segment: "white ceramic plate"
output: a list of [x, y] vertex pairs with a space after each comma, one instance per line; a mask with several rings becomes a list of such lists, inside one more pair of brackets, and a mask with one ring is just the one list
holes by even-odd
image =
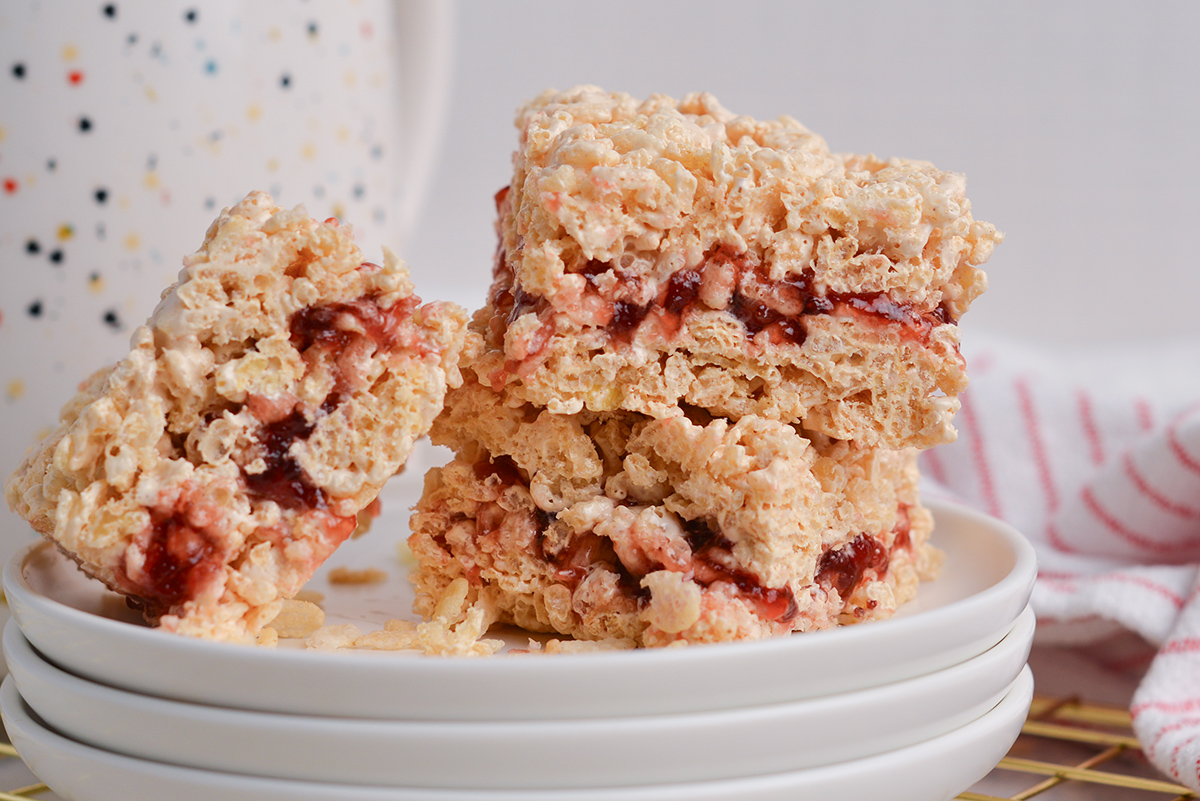
[[683, 715], [504, 722], [356, 720], [243, 711], [172, 701], [122, 691], [74, 677], [43, 661], [11, 622], [4, 632], [4, 649], [16, 687], [34, 712], [55, 730], [75, 740], [118, 753], [184, 766], [278, 778], [402, 787], [493, 788], [578, 788], [726, 779], [809, 768], [882, 753], [939, 736], [975, 720], [998, 703], [1025, 665], [1035, 628], [1034, 612], [1027, 608], [1005, 639], [982, 655], [935, 673], [865, 690], [788, 703]]
[[986, 775], [1012, 747], [1027, 713], [1033, 692], [1032, 674], [1025, 668], [1001, 703], [978, 719], [946, 735], [877, 756], [811, 769], [733, 780], [652, 786], [575, 790], [444, 790], [365, 787], [250, 777], [177, 767], [115, 754], [74, 742], [46, 728], [24, 704], [10, 675], [0, 690], [0, 710], [12, 741], [33, 772], [67, 801], [207, 801], [236, 798], [240, 801], [466, 801], [795, 801], [802, 798], [824, 801], [862, 801], [867, 798], [894, 801], [948, 801]]
[[[479, 660], [431, 658], [408, 652], [320, 652], [238, 646], [179, 637], [138, 625], [120, 598], [84, 576], [50, 546], [36, 544], [16, 555], [5, 568], [4, 584], [13, 614], [28, 639], [51, 661], [79, 676], [137, 692], [212, 705], [300, 714], [391, 719], [527, 719], [605, 717], [725, 709], [809, 698], [906, 679], [952, 665], [985, 651], [1001, 639], [1027, 603], [1036, 573], [1034, 550], [1023, 537], [1007, 525], [962, 507], [935, 505], [935, 542], [948, 555], [942, 574], [890, 620], [757, 642], [552, 657], [505, 656]], [[369, 631], [391, 617], [411, 617], [412, 591], [396, 548], [407, 535], [406, 514], [396, 511], [382, 515], [368, 535], [345, 544], [308, 586], [326, 594], [327, 623], [354, 622]], [[386, 567], [392, 575], [382, 585], [331, 586], [325, 578], [332, 565]], [[416, 499], [418, 475], [405, 474], [409, 483], [389, 488], [384, 509], [403, 510]]]

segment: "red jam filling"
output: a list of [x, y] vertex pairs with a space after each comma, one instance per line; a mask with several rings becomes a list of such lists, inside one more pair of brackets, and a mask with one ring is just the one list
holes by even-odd
[[[145, 548], [144, 579], [138, 586], [138, 596], [152, 612], [178, 605], [195, 596], [200, 588], [223, 566], [224, 558], [207, 534], [188, 525], [186, 503], [171, 513], [151, 509], [151, 531]], [[365, 296], [350, 302], [309, 307], [294, 313], [290, 325], [292, 342], [307, 358], [310, 350], [342, 352], [366, 337], [377, 351], [394, 349], [404, 335], [402, 329], [420, 300], [412, 297], [397, 302], [387, 309], [381, 308], [375, 297]], [[327, 510], [326, 493], [314, 485], [290, 452], [293, 443], [309, 438], [316, 427], [299, 407], [278, 418], [269, 403], [256, 410], [257, 399], [249, 398], [247, 403], [262, 422], [258, 436], [259, 454], [267, 467], [259, 473], [242, 472], [248, 494], [255, 498], [272, 501], [285, 509], [302, 511]], [[343, 541], [355, 528], [356, 516], [344, 517], [327, 512], [327, 534], [332, 543]], [[332, 413], [343, 400], [348, 380], [335, 365], [335, 388], [321, 406], [322, 413]]]
[[[732, 266], [734, 274], [734, 290], [725, 310], [744, 324], [748, 336], [753, 337], [766, 330], [773, 341], [802, 345], [807, 337], [805, 317], [835, 313], [840, 307], [859, 314], [872, 316], [889, 323], [900, 324], [922, 336], [927, 336], [933, 327], [954, 321], [944, 305], [927, 312], [909, 304], [896, 301], [885, 293], [844, 293], [828, 291], [818, 294], [813, 287], [814, 273], [810, 268], [801, 275], [773, 282], [760, 270], [755, 271], [743, 254], [735, 254], [724, 248], [717, 248], [706, 256], [705, 263], [699, 267], [675, 273], [653, 303], [620, 311], [609, 325], [610, 334], [623, 341], [631, 341], [638, 324], [653, 312], [669, 334], [679, 330], [682, 317], [699, 303], [705, 265], [718, 263]], [[599, 274], [601, 265], [589, 263], [589, 268], [582, 271], [589, 276]], [[751, 291], [755, 286], [770, 289], [765, 293]]]
[[337, 352], [344, 350], [357, 340], [365, 337], [374, 345], [377, 352], [392, 350], [399, 341], [403, 325], [410, 319], [412, 312], [421, 301], [414, 296], [397, 301], [385, 309], [380, 306], [376, 297], [364, 296], [349, 302], [307, 307], [294, 313], [290, 321], [291, 343], [302, 353], [315, 346], [321, 349]]
[[[364, 340], [375, 353], [390, 351], [398, 345], [405, 334], [404, 328], [420, 299], [411, 297], [396, 302], [386, 309], [381, 307], [376, 297], [367, 295], [348, 302], [306, 307], [294, 313], [290, 321], [290, 341], [310, 365], [324, 354], [334, 354], [331, 364], [335, 387], [321, 404], [320, 412], [326, 414], [334, 412], [354, 388], [337, 359], [337, 355], [360, 347]], [[258, 498], [273, 501], [283, 508], [293, 510], [327, 510], [327, 499], [324, 492], [314, 485], [290, 452], [293, 442], [307, 440], [315, 428], [315, 423], [298, 407], [286, 416], [275, 420], [263, 419], [258, 440], [266, 469], [258, 473], [243, 473], [248, 493]], [[346, 519], [332, 515], [330, 535], [339, 534], [346, 526]]]
[[733, 543], [724, 537], [713, 527], [703, 520], [680, 520], [692, 553], [698, 553], [712, 546], [720, 547], [725, 550], [733, 548]]
[[911, 548], [912, 544], [911, 539], [911, 524], [908, 511], [909, 507], [906, 505], [901, 505], [898, 510], [898, 520], [894, 531], [893, 550], [904, 548], [905, 549]]
[[473, 465], [474, 474], [478, 480], [483, 481], [492, 476], [496, 476], [500, 482], [506, 485], [522, 485], [526, 483], [522, 477], [515, 461], [507, 455], [502, 455], [494, 458], [490, 461], [480, 460]]
[[764, 620], [790, 624], [798, 613], [798, 604], [790, 587], [772, 588], [763, 586], [755, 575], [729, 565], [733, 544], [704, 520], [684, 520], [683, 524], [688, 541], [693, 551], [695, 561], [694, 578], [697, 583], [706, 586], [718, 581], [729, 583], [736, 587], [739, 595], [754, 606], [757, 614]]
[[[798, 605], [791, 587], [774, 588], [764, 586], [755, 575], [732, 565], [732, 543], [706, 520], [680, 520], [693, 555], [693, 580], [702, 586], [723, 582], [733, 585], [741, 597], [751, 603], [761, 619], [790, 624], [798, 614]], [[622, 563], [608, 539], [591, 532], [572, 536], [565, 545], [551, 553], [546, 547], [545, 532], [553, 520], [551, 514], [538, 509], [534, 521], [540, 558], [554, 567], [554, 580], [574, 588], [599, 564], [620, 575], [623, 589], [644, 603], [648, 600], [648, 592], [640, 586], [639, 578]], [[865, 580], [869, 571], [882, 578], [890, 565], [890, 553], [880, 540], [868, 534], [860, 534], [848, 543], [824, 554], [818, 562], [816, 582], [845, 598]], [[506, 484], [527, 484], [511, 457], [501, 456], [488, 461], [482, 460], [474, 464], [475, 475], [482, 481], [494, 475]], [[906, 507], [902, 507], [895, 531], [893, 548], [911, 548], [910, 526]], [[480, 536], [486, 536], [490, 529], [481, 523]]]
[[[957, 322], [944, 304], [929, 310], [896, 300], [884, 292], [864, 293], [816, 292], [812, 269], [781, 281], [771, 281], [761, 269], [755, 269], [745, 256], [720, 246], [707, 254], [702, 265], [674, 273], [655, 299], [643, 305], [632, 301], [643, 279], [625, 274], [616, 266], [595, 260], [588, 261], [576, 270], [586, 277], [594, 292], [597, 276], [612, 270], [619, 285], [611, 302], [612, 314], [605, 328], [612, 339], [629, 345], [644, 322], [653, 317], [660, 331], [669, 336], [678, 332], [687, 313], [701, 303], [704, 268], [710, 264], [732, 266], [734, 289], [724, 310], [741, 322], [750, 338], [766, 331], [771, 341], [803, 345], [807, 337], [806, 317], [838, 313], [872, 317], [884, 323], [896, 325], [916, 336], [927, 337], [934, 327]], [[517, 287], [503, 247], [497, 253], [491, 302], [498, 313], [492, 324], [494, 342], [503, 341], [503, 331], [524, 313], [535, 312], [541, 320], [544, 328], [539, 343], [525, 358], [537, 357], [554, 333], [554, 316], [548, 302]], [[506, 365], [506, 372], [514, 372], [517, 365]]]
[[138, 580], [133, 582], [123, 564], [120, 573], [133, 589], [133, 595], [128, 599], [133, 608], [143, 608], [156, 615], [195, 596], [223, 566], [224, 561], [217, 547], [207, 534], [189, 524], [189, 504], [181, 500], [173, 510], [149, 509], [151, 520], [144, 549], [144, 559]]
[[[528, 294], [522, 288], [514, 286], [514, 276], [507, 262], [505, 251], [501, 248], [497, 252], [493, 272], [493, 283], [489, 293], [489, 303], [497, 312], [489, 322], [489, 332], [491, 341], [498, 344], [503, 343], [505, 331], [523, 315], [532, 311], [538, 316], [541, 326], [536, 341], [529, 345], [524, 359], [535, 359], [545, 349], [556, 330], [552, 309], [544, 298]], [[521, 365], [519, 361], [509, 360], [501, 371], [504, 375], [495, 377], [501, 384], [509, 373], [515, 373]]]
[[[798, 612], [798, 605], [790, 588], [765, 588], [753, 574], [728, 565], [732, 543], [705, 522], [684, 520], [683, 524], [688, 541], [695, 557], [694, 580], [703, 586], [719, 581], [732, 584], [741, 596], [753, 604], [758, 614], [766, 620], [790, 623]], [[534, 521], [537, 533], [536, 541], [540, 557], [554, 568], [554, 580], [572, 588], [576, 587], [596, 566], [601, 565], [618, 575], [623, 589], [643, 603], [649, 600], [649, 592], [639, 584], [641, 576], [628, 568], [617, 555], [610, 540], [591, 532], [573, 535], [563, 546], [552, 552], [546, 546], [545, 532], [552, 520], [551, 514], [538, 509]], [[513, 460], [505, 455], [488, 461], [480, 460], [473, 467], [476, 477], [482, 481], [494, 475], [507, 484], [526, 484]], [[477, 518], [480, 536], [486, 536], [492, 529], [480, 514]]]
[[816, 578], [817, 583], [827, 588], [835, 589], [843, 599], [861, 584], [868, 570], [874, 570], [878, 576], [886, 571], [890, 561], [889, 552], [878, 539], [866, 534], [859, 534], [856, 538], [837, 549], [826, 552], [818, 562]]
[[743, 571], [729, 568], [717, 562], [705, 560], [701, 569], [698, 565], [695, 576], [696, 582], [705, 585], [720, 581], [732, 584], [736, 587], [740, 596], [754, 605], [756, 613], [764, 620], [790, 624], [795, 618], [798, 612], [798, 606], [794, 595], [790, 587], [776, 588], [764, 587], [753, 574]]
[[[621, 576], [624, 584], [630, 584], [632, 577], [617, 557], [610, 540], [591, 532], [572, 536], [564, 548], [553, 554], [543, 553], [543, 558], [555, 568], [554, 579], [559, 582], [574, 588], [594, 570], [597, 565], [602, 565]], [[631, 582], [636, 587], [637, 582]]]
[[175, 605], [191, 597], [223, 564], [213, 543], [202, 533], [183, 522], [179, 513], [167, 516], [152, 511], [152, 533], [146, 547], [144, 569], [146, 580], [145, 590], [149, 600], [167, 607]]
[[303, 413], [298, 409], [286, 418], [262, 426], [259, 440], [266, 469], [260, 473], [243, 473], [249, 493], [262, 499], [273, 501], [283, 508], [290, 509], [326, 508], [326, 499], [322, 490], [314, 486], [290, 452], [293, 442], [306, 440], [315, 428], [314, 424], [307, 421]]
[[[341, 354], [366, 340], [375, 352], [385, 352], [394, 348], [403, 336], [403, 329], [420, 299], [411, 297], [396, 302], [386, 309], [380, 306], [376, 297], [367, 295], [348, 302], [306, 307], [296, 312], [290, 320], [290, 337], [292, 343], [310, 364], [324, 353]], [[253, 496], [275, 502], [283, 508], [295, 510], [328, 508], [325, 493], [313, 484], [289, 451], [294, 442], [308, 440], [316, 425], [297, 407], [283, 419], [263, 421], [258, 439], [266, 469], [258, 473], [243, 473], [248, 492]], [[327, 415], [336, 410], [351, 389], [350, 382], [335, 358], [332, 363], [335, 386], [319, 408]], [[340, 530], [343, 521], [339, 517], [334, 525]]]

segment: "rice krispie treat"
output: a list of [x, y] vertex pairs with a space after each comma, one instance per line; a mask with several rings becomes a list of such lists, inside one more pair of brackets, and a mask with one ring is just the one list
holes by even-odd
[[446, 387], [460, 382], [457, 363], [467, 319], [459, 308], [437, 302], [420, 306], [403, 263], [386, 250], [382, 265], [369, 264], [337, 220], [313, 221], [300, 208], [285, 212], [265, 193], [254, 193], [220, 215], [146, 324], [135, 331], [129, 356], [91, 378], [63, 411], [60, 427], [30, 454], [6, 487], [9, 505], [89, 573], [132, 600], [164, 629], [207, 638], [249, 640], [349, 534], [442, 407]]
[[453, 391], [430, 436], [458, 453], [450, 464], [430, 472], [413, 520], [409, 545], [419, 564], [411, 575], [417, 591], [416, 611], [429, 618], [453, 583], [487, 619], [580, 638], [647, 646], [757, 638], [885, 617], [915, 595], [918, 581], [935, 573], [940, 556], [927, 542], [933, 519], [918, 501], [915, 451], [869, 448], [802, 433], [796, 426], [752, 415], [733, 423], [697, 410], [660, 419], [633, 412], [555, 414], [479, 384], [468, 374], [462, 388]]
[[540, 96], [519, 112], [520, 141], [511, 185], [497, 196], [501, 240], [488, 305], [474, 316], [478, 374], [495, 389], [507, 386], [522, 399], [557, 412], [628, 410], [665, 418], [683, 402], [733, 420], [749, 415], [794, 422], [837, 439], [888, 447], [926, 447], [953, 439], [951, 420], [966, 379], [956, 323], [987, 284], [982, 265], [1001, 237], [992, 225], [973, 220], [962, 177], [922, 162], [831, 154], [823, 140], [790, 118], [764, 122], [733, 115], [708, 94], [689, 95], [679, 102], [658, 95], [641, 102], [587, 86]]

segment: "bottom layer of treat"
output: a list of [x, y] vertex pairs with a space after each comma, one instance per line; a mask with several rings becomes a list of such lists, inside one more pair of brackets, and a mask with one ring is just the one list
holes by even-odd
[[[941, 555], [927, 544], [933, 517], [918, 503], [914, 452], [864, 449], [833, 441], [810, 442], [791, 426], [762, 420], [692, 422], [683, 416], [659, 421], [633, 416], [573, 415], [569, 423], [545, 412], [524, 424], [518, 441], [495, 437], [500, 421], [523, 412], [493, 404], [491, 417], [481, 408], [473, 415], [476, 444], [455, 443], [459, 457], [429, 475], [413, 521], [410, 546], [419, 564], [412, 574], [417, 593], [416, 611], [428, 618], [455, 579], [467, 579], [470, 599], [492, 620], [588, 640], [614, 640], [637, 646], [752, 639], [886, 617], [915, 595], [919, 581], [935, 574]], [[564, 465], [553, 452], [576, 453], [589, 444], [603, 468], [587, 482], [576, 481], [569, 499], [547, 503], [542, 486], [560, 483], [545, 474]]]

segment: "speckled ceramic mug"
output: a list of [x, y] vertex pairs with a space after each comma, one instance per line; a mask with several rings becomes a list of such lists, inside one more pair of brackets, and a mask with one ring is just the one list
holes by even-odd
[[[447, 88], [452, 8], [445, 0], [87, 0], [0, 3], [0, 473], [5, 481], [30, 445], [56, 422], [57, 411], [89, 373], [125, 354], [132, 330], [143, 321], [219, 212], [254, 189], [268, 189], [285, 208], [303, 203], [314, 216], [335, 216], [352, 225], [365, 253], [378, 255], [383, 244], [400, 251], [427, 177]], [[29, 533], [0, 503], [0, 558], [6, 558]]]

